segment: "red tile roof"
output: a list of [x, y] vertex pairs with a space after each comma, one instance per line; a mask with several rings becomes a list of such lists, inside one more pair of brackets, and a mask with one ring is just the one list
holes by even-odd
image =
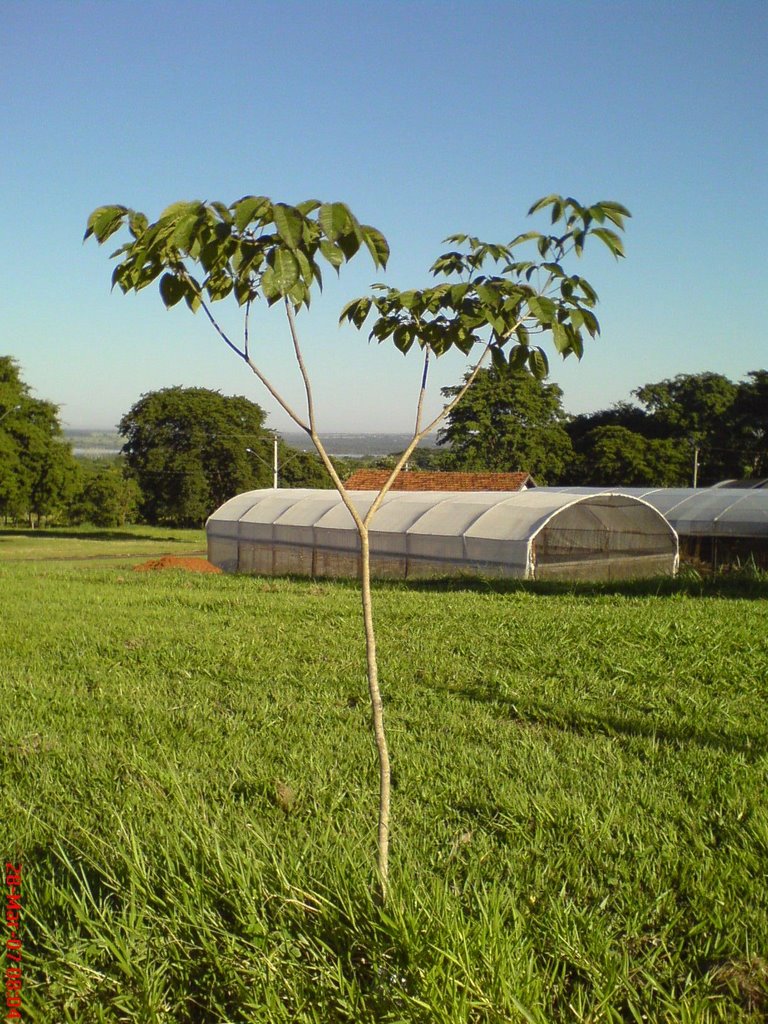
[[[503, 473], [435, 472], [416, 471], [401, 471], [395, 481], [392, 489], [398, 491], [517, 491], [536, 484], [527, 472]], [[380, 470], [363, 469], [353, 472], [344, 485], [351, 490], [379, 490], [388, 479], [389, 470]]]

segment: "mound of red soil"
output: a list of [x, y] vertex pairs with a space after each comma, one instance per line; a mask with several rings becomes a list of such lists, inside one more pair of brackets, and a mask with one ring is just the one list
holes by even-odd
[[222, 573], [221, 569], [215, 566], [205, 559], [200, 557], [165, 556], [134, 566], [134, 571], [152, 571], [168, 569], [207, 573]]

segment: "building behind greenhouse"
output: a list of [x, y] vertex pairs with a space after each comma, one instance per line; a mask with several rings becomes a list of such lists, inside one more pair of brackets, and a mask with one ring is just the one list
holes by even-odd
[[[514, 492], [389, 492], [375, 517], [370, 533], [372, 576], [383, 578], [416, 578], [460, 574], [543, 579], [619, 579], [675, 572], [678, 558], [677, 536], [661, 513], [638, 497], [612, 492], [577, 494], [544, 489], [533, 489]], [[211, 516], [206, 524], [209, 561], [226, 571], [267, 575], [292, 574], [323, 577], [356, 577], [360, 571], [360, 542], [352, 517], [335, 490], [269, 490], [250, 491], [230, 499]], [[358, 491], [350, 494], [357, 510], [363, 516], [377, 495], [374, 491]]]

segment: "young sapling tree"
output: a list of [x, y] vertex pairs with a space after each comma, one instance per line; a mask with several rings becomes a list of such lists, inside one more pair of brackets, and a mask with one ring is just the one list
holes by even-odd
[[[528, 370], [540, 380], [548, 374], [547, 358], [537, 336], [549, 333], [560, 355], [582, 357], [585, 333], [593, 338], [600, 332], [594, 310], [598, 295], [585, 279], [565, 270], [566, 258], [581, 255], [589, 237], [597, 238], [617, 257], [624, 256], [620, 234], [629, 213], [620, 203], [605, 200], [586, 207], [571, 198], [551, 194], [533, 205], [528, 214], [550, 209], [551, 233], [525, 232], [506, 244], [491, 244], [461, 233], [445, 240], [455, 247], [434, 261], [432, 274], [445, 280], [422, 289], [402, 290], [378, 284], [371, 295], [352, 300], [339, 317], [360, 329], [373, 313], [370, 338], [391, 342], [405, 354], [416, 344], [424, 355], [412, 438], [366, 512], [360, 511], [339, 476], [319, 435], [311, 380], [298, 334], [297, 315], [309, 307], [314, 287], [322, 288], [321, 261], [336, 270], [366, 248], [376, 268], [386, 268], [389, 246], [379, 229], [360, 223], [345, 203], [310, 200], [293, 206], [261, 196], [247, 196], [231, 204], [194, 201], [173, 203], [152, 224], [144, 214], [120, 205], [101, 206], [88, 217], [85, 239], [93, 235], [100, 245], [125, 226], [131, 237], [111, 255], [118, 260], [111, 281], [124, 292], [138, 291], [156, 281], [166, 308], [184, 301], [192, 313], [201, 309], [226, 346], [250, 368], [281, 408], [310, 437], [359, 533], [361, 553], [361, 591], [369, 692], [379, 772], [377, 868], [380, 897], [385, 901], [389, 885], [390, 761], [383, 714], [371, 596], [370, 531], [376, 513], [416, 446], [450, 414], [463, 398], [489, 356], [496, 365]], [[260, 298], [282, 306], [306, 401], [306, 411], [296, 411], [254, 357], [249, 342], [249, 318], [253, 303]], [[424, 409], [430, 360], [456, 348], [471, 361], [462, 386], [438, 415], [425, 422]], [[212, 303], [230, 298], [244, 310], [242, 336], [234, 340], [212, 314]]]

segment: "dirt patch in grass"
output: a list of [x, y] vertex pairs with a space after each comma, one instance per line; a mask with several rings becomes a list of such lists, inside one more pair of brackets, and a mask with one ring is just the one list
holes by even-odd
[[757, 955], [745, 961], [732, 961], [717, 968], [712, 974], [717, 988], [731, 992], [747, 1012], [763, 1015], [768, 1009], [768, 962]]
[[207, 560], [200, 557], [164, 556], [159, 558], [150, 560], [135, 566], [133, 571], [146, 571], [179, 570], [192, 572], [213, 573], [222, 573], [221, 569], [215, 566]]

